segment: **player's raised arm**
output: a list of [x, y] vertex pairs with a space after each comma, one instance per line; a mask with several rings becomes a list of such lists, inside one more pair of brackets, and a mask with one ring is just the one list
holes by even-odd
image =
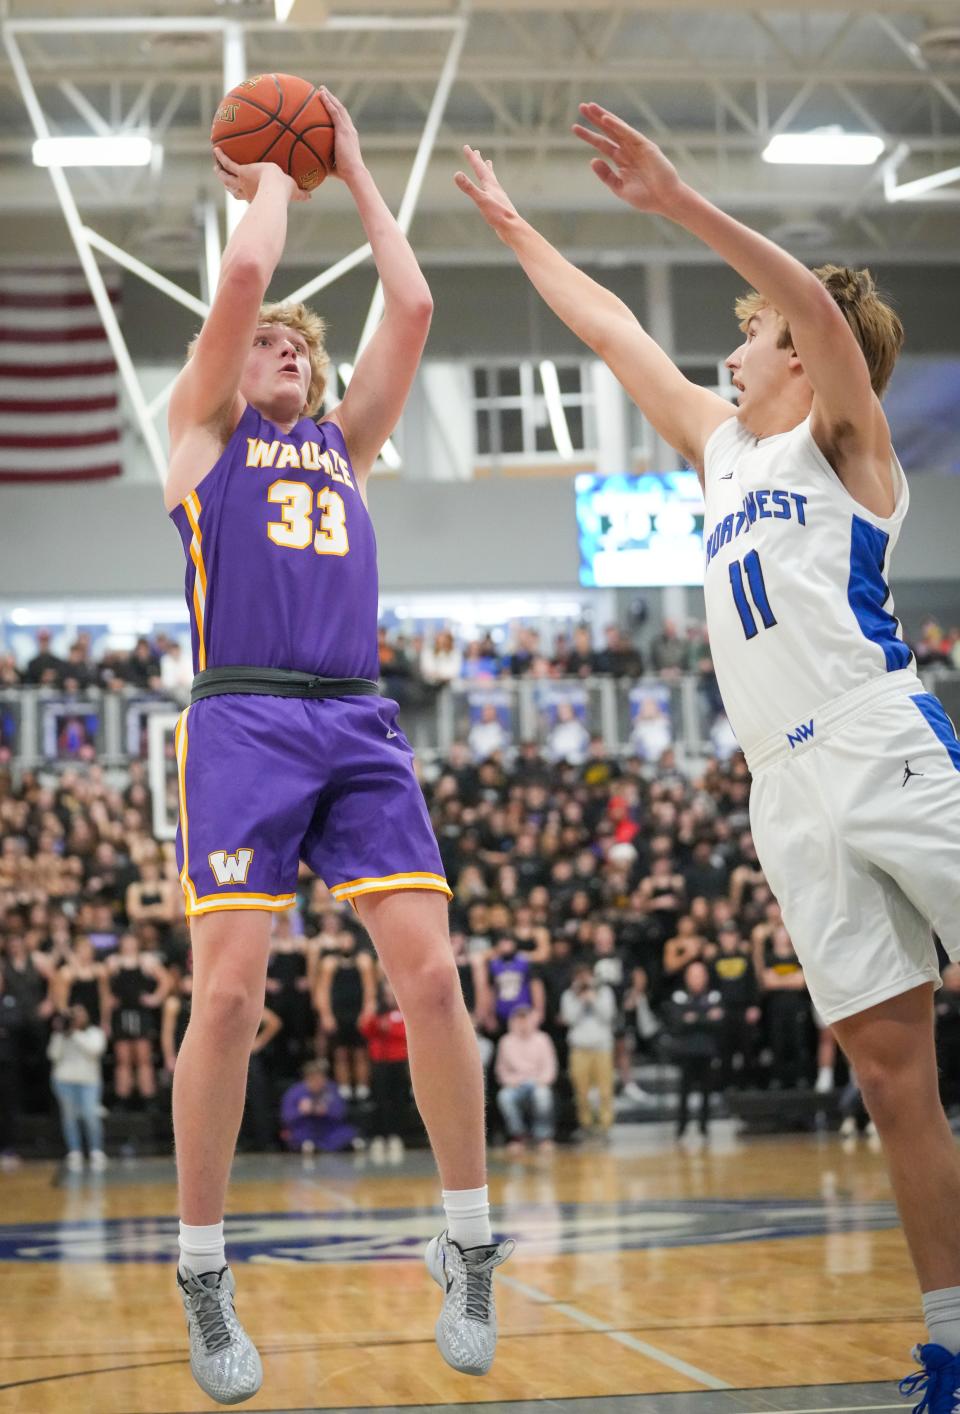
[[703, 449], [710, 435], [721, 422], [735, 415], [735, 409], [721, 397], [690, 382], [640, 324], [629, 308], [619, 298], [564, 258], [533, 226], [521, 218], [495, 175], [492, 163], [483, 159], [480, 152], [467, 146], [464, 150], [473, 172], [473, 180], [462, 171], [455, 174], [456, 185], [470, 197], [499, 238], [513, 251], [532, 283], [553, 311], [608, 366], [660, 436], [702, 473]]
[[238, 407], [240, 378], [253, 340], [263, 296], [283, 252], [287, 228], [287, 208], [290, 201], [309, 199], [281, 169], [270, 162], [239, 166], [217, 148], [217, 173], [226, 188], [251, 204], [226, 246], [212, 307], [204, 323], [193, 354], [179, 376], [171, 397], [168, 418], [174, 462], [167, 490], [167, 505], [175, 504], [190, 487], [175, 484], [183, 479], [178, 468], [176, 454], [179, 443], [197, 427], [231, 431], [243, 407]]
[[428, 334], [433, 309], [432, 296], [410, 245], [391, 213], [363, 161], [356, 129], [345, 107], [324, 87], [319, 91], [334, 120], [335, 133], [333, 174], [343, 181], [355, 201], [383, 287], [385, 314], [360, 357], [343, 400], [332, 415], [341, 427], [354, 470], [363, 481], [399, 419], [415, 375]]
[[577, 124], [572, 130], [601, 154], [590, 165], [611, 192], [636, 209], [665, 216], [697, 236], [743, 277], [788, 324], [791, 341], [814, 394], [810, 428], [818, 444], [850, 491], [878, 514], [891, 514], [894, 502], [889, 431], [873, 385], [864, 354], [839, 305], [815, 274], [771, 241], [717, 208], [683, 181], [658, 146], [597, 103], [583, 103], [579, 112], [600, 131]]

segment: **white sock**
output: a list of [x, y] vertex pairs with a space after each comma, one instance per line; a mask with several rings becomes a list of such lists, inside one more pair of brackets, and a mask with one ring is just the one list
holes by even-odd
[[446, 1216], [449, 1236], [461, 1249], [491, 1244], [492, 1238], [489, 1209], [488, 1189], [485, 1184], [482, 1188], [463, 1190], [444, 1190], [442, 1194], [444, 1211]]
[[222, 1220], [217, 1224], [193, 1226], [180, 1222], [179, 1231], [180, 1269], [199, 1275], [210, 1272], [217, 1272], [226, 1265], [224, 1238], [224, 1224]]
[[952, 1287], [924, 1293], [922, 1298], [924, 1315], [931, 1342], [941, 1346], [953, 1355], [960, 1353], [960, 1287]]

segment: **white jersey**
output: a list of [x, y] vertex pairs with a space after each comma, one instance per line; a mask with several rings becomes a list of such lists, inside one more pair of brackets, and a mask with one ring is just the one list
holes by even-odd
[[791, 746], [803, 744], [813, 733], [816, 710], [849, 691], [894, 671], [915, 668], [896, 617], [887, 581], [889, 560], [909, 504], [904, 472], [893, 456], [896, 508], [888, 519], [874, 514], [851, 498], [815, 442], [807, 419], [789, 432], [758, 440], [733, 416], [715, 431], [705, 447], [705, 599], [712, 657], [726, 712], [742, 749], [747, 753], [774, 734], [782, 732]]

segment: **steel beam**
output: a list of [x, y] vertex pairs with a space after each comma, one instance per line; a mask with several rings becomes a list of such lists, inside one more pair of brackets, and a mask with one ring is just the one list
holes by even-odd
[[[141, 386], [99, 268], [86, 235], [70, 186], [61, 167], [52, 165], [48, 170], [80, 262], [87, 280], [154, 467], [161, 482], [166, 478], [166, 460], [162, 445], [148, 410]], [[49, 138], [51, 134], [17, 41], [6, 24], [3, 35], [6, 50], [37, 138]]]

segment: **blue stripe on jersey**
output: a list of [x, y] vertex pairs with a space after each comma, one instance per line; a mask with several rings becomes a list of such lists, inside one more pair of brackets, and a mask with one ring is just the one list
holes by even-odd
[[865, 637], [883, 649], [887, 670], [891, 672], [908, 667], [912, 659], [911, 651], [898, 635], [899, 622], [884, 607], [891, 595], [883, 574], [889, 535], [871, 523], [855, 515], [852, 520], [848, 602]]
[[960, 772], [960, 743], [952, 723], [939, 700], [931, 694], [918, 694], [911, 697], [916, 706], [946, 750], [956, 770]]

